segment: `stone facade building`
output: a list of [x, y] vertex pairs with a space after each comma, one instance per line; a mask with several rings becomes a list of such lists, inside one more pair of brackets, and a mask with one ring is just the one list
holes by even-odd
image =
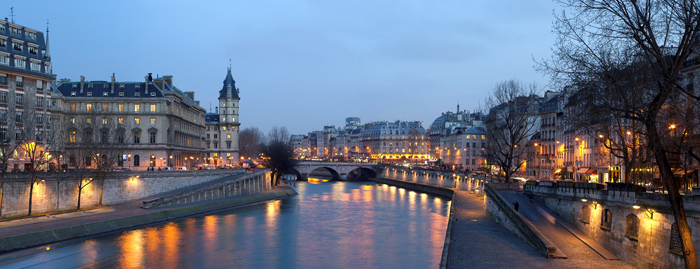
[[[53, 104], [50, 100], [55, 92], [51, 85], [56, 76], [52, 74], [51, 56], [49, 52], [48, 39], [48, 27], [45, 40], [42, 32], [10, 22], [6, 21], [0, 21], [0, 138], [2, 142], [3, 150], [13, 151], [14, 145], [31, 141], [42, 148], [47, 141], [47, 134], [51, 133]], [[25, 169], [26, 161], [25, 155], [21, 152], [16, 152], [14, 157], [9, 158], [7, 165], [8, 170]], [[42, 167], [38, 169], [46, 169]]]
[[215, 167], [222, 166], [233, 165], [238, 161], [239, 155], [239, 146], [238, 142], [240, 122], [239, 121], [239, 90], [235, 85], [235, 81], [232, 76], [230, 67], [228, 68], [226, 77], [223, 82], [223, 87], [219, 92], [219, 106], [216, 110], [216, 113], [206, 113], [206, 134], [205, 163]]
[[61, 162], [69, 167], [84, 166], [89, 168], [92, 164], [83, 155], [85, 147], [98, 141], [101, 145], [116, 144], [121, 150], [117, 153], [113, 153], [117, 159], [116, 166], [138, 170], [155, 169], [168, 166], [192, 168], [203, 161], [205, 126], [204, 115], [206, 111], [195, 101], [193, 92], [183, 92], [173, 85], [173, 76], [164, 76], [153, 80], [150, 74], [141, 82], [118, 82], [113, 74], [110, 81], [86, 81], [83, 76], [78, 83], [63, 79], [57, 87], [60, 96], [54, 97], [55, 109], [61, 117], [62, 128], [66, 131], [64, 153], [60, 155]]

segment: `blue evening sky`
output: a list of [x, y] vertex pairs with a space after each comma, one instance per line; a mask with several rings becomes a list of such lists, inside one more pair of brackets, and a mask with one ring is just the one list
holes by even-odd
[[75, 81], [82, 75], [88, 80], [108, 80], [114, 72], [118, 81], [142, 81], [146, 73], [173, 75], [174, 85], [185, 91], [192, 91], [205, 109], [217, 106], [218, 94], [231, 59], [233, 75], [240, 90], [240, 128], [255, 126], [266, 132], [271, 126], [286, 126], [293, 134], [322, 129], [324, 125], [343, 126], [345, 117], [357, 116], [365, 123], [374, 121], [419, 120], [427, 128], [443, 111], [455, 111], [458, 101], [462, 109], [476, 110], [497, 82], [513, 78], [529, 83], [534, 81], [545, 91], [549, 78], [535, 71], [533, 59], [548, 58], [555, 38], [550, 32], [554, 9], [560, 10], [552, 0], [527, 0], [466, 1], [462, 0], [343, 1], [337, 0], [282, 1], [259, 0], [251, 1], [130, 1], [42, 1], [10, 0], [0, 7], [0, 17], [10, 17], [10, 7], [14, 7], [15, 23], [45, 32], [47, 18], [50, 22], [50, 50], [57, 79], [68, 78]]

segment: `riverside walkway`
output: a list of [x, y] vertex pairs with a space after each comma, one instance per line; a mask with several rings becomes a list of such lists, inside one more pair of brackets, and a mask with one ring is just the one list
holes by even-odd
[[[549, 223], [544, 218], [532, 223], [569, 257], [565, 259], [548, 259], [538, 252], [524, 240], [497, 223], [485, 213], [483, 198], [467, 191], [453, 189], [455, 193], [454, 208], [454, 220], [452, 230], [447, 264], [447, 268], [635, 268], [628, 264], [617, 260], [608, 260], [598, 253], [584, 244], [572, 234]], [[525, 214], [533, 215], [538, 214], [538, 204], [533, 204], [526, 201], [518, 200], [520, 204], [520, 211]], [[507, 200], [528, 199], [518, 193], [499, 191]]]

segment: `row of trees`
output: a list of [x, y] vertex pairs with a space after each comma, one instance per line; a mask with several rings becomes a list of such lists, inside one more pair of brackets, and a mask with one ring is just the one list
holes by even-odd
[[[564, 10], [556, 18], [553, 29], [557, 36], [552, 59], [539, 61], [537, 66], [541, 71], [550, 75], [555, 85], [575, 91], [571, 100], [575, 101], [574, 114], [569, 115], [567, 124], [599, 138], [599, 144], [608, 149], [613, 156], [623, 160], [627, 176], [631, 176], [630, 169], [639, 163], [652, 162], [657, 166], [663, 186], [668, 192], [668, 198], [679, 229], [686, 268], [697, 268], [698, 264], [682, 199], [674, 179], [673, 171], [688, 163], [700, 162], [700, 97], [700, 93], [695, 88], [696, 78], [686, 67], [699, 64], [700, 33], [700, 0], [659, 0], [637, 1], [607, 0], [558, 0]], [[488, 118], [495, 128], [489, 130], [489, 162], [501, 166], [510, 182], [510, 174], [518, 168], [526, 150], [520, 144], [531, 137], [530, 124], [534, 118], [519, 105], [517, 99], [525, 97], [529, 94], [521, 84], [510, 81], [497, 85], [491, 99], [491, 111], [498, 113]]]

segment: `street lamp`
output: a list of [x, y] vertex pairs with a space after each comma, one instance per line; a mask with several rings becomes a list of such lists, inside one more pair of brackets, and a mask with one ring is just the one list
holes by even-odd
[[129, 169], [130, 171], [131, 161], [131, 154], [126, 155], [128, 156], [127, 162], [128, 162]]

